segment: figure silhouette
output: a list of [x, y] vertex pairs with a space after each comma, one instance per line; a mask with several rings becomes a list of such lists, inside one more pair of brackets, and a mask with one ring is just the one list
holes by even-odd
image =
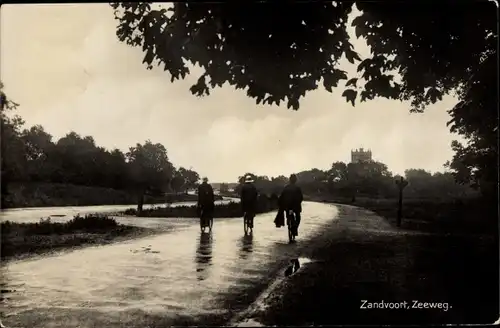
[[240, 250], [239, 255], [240, 259], [244, 259], [248, 258], [248, 255], [253, 252], [253, 235], [251, 234], [245, 234], [240, 240]]
[[211, 265], [212, 257], [212, 241], [213, 241], [211, 233], [206, 233], [202, 232], [198, 240], [198, 245], [195, 258], [196, 262], [196, 267], [197, 277], [199, 281], [207, 279], [209, 274], [209, 270], [208, 270]]
[[290, 259], [290, 264], [285, 271], [285, 276], [287, 277], [291, 275], [296, 272], [300, 267], [300, 263], [298, 259], [292, 259], [291, 261]]

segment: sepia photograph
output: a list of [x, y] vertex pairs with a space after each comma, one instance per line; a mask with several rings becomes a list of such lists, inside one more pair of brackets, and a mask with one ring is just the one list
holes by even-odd
[[489, 324], [500, 323], [498, 131], [498, 1], [361, 1], [309, 1], [125, 2], [3, 4], [0, 9], [1, 225], [0, 328], [155, 328], [187, 326], [220, 327]]

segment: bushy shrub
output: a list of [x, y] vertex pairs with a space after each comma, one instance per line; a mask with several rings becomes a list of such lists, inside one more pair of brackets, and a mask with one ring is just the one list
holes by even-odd
[[18, 223], [7, 221], [1, 222], [1, 232], [3, 236], [13, 233], [15, 234], [34, 235], [41, 235], [64, 234], [78, 231], [89, 232], [103, 231], [113, 229], [118, 227], [118, 223], [114, 219], [102, 214], [89, 214], [84, 216], [77, 215], [69, 221], [63, 223], [53, 222], [49, 219], [51, 218], [43, 219], [36, 223]]
[[69, 221], [63, 223], [53, 222], [49, 219], [42, 219], [36, 223], [19, 223], [7, 221], [1, 223], [1, 256], [2, 260], [18, 255], [29, 256], [84, 245], [108, 243], [116, 237], [127, 236], [146, 231], [149, 229], [118, 224], [115, 220], [104, 215], [94, 214], [83, 216], [76, 216]]
[[76, 216], [71, 220], [67, 223], [69, 230], [98, 230], [105, 229], [114, 228], [118, 226], [118, 224], [115, 219], [111, 218], [106, 215], [100, 214], [92, 214], [90, 215], [86, 215], [83, 217], [79, 215]]

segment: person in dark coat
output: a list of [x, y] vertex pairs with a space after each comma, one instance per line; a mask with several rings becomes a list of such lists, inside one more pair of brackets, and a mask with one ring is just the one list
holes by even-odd
[[285, 224], [285, 211], [284, 207], [282, 194], [281, 193], [277, 200], [278, 204], [278, 209], [274, 222], [277, 228], [283, 227]]
[[[245, 180], [240, 192], [240, 201], [242, 208], [243, 213], [249, 214], [252, 218], [256, 215], [258, 199], [258, 192], [253, 182], [254, 182], [251, 176], [245, 176]], [[251, 225], [250, 228], [254, 228]]]
[[289, 179], [289, 184], [286, 185], [281, 194], [279, 200], [280, 206], [285, 212], [288, 217], [289, 211], [293, 211], [295, 215], [297, 224], [296, 226], [295, 233], [296, 237], [298, 234], [298, 228], [300, 224], [301, 218], [303, 195], [302, 191], [300, 187], [296, 185], [297, 179], [296, 175], [292, 174]]
[[213, 214], [215, 206], [215, 201], [214, 192], [212, 186], [208, 182], [208, 178], [204, 177], [202, 181], [198, 188], [198, 201], [197, 205], [199, 212], [201, 212], [204, 218], [213, 218]]

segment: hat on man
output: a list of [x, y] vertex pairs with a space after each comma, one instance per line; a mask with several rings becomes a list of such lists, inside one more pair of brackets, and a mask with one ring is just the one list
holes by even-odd
[[250, 183], [254, 182], [253, 178], [251, 177], [253, 176], [247, 175], [245, 178], [245, 183]]

